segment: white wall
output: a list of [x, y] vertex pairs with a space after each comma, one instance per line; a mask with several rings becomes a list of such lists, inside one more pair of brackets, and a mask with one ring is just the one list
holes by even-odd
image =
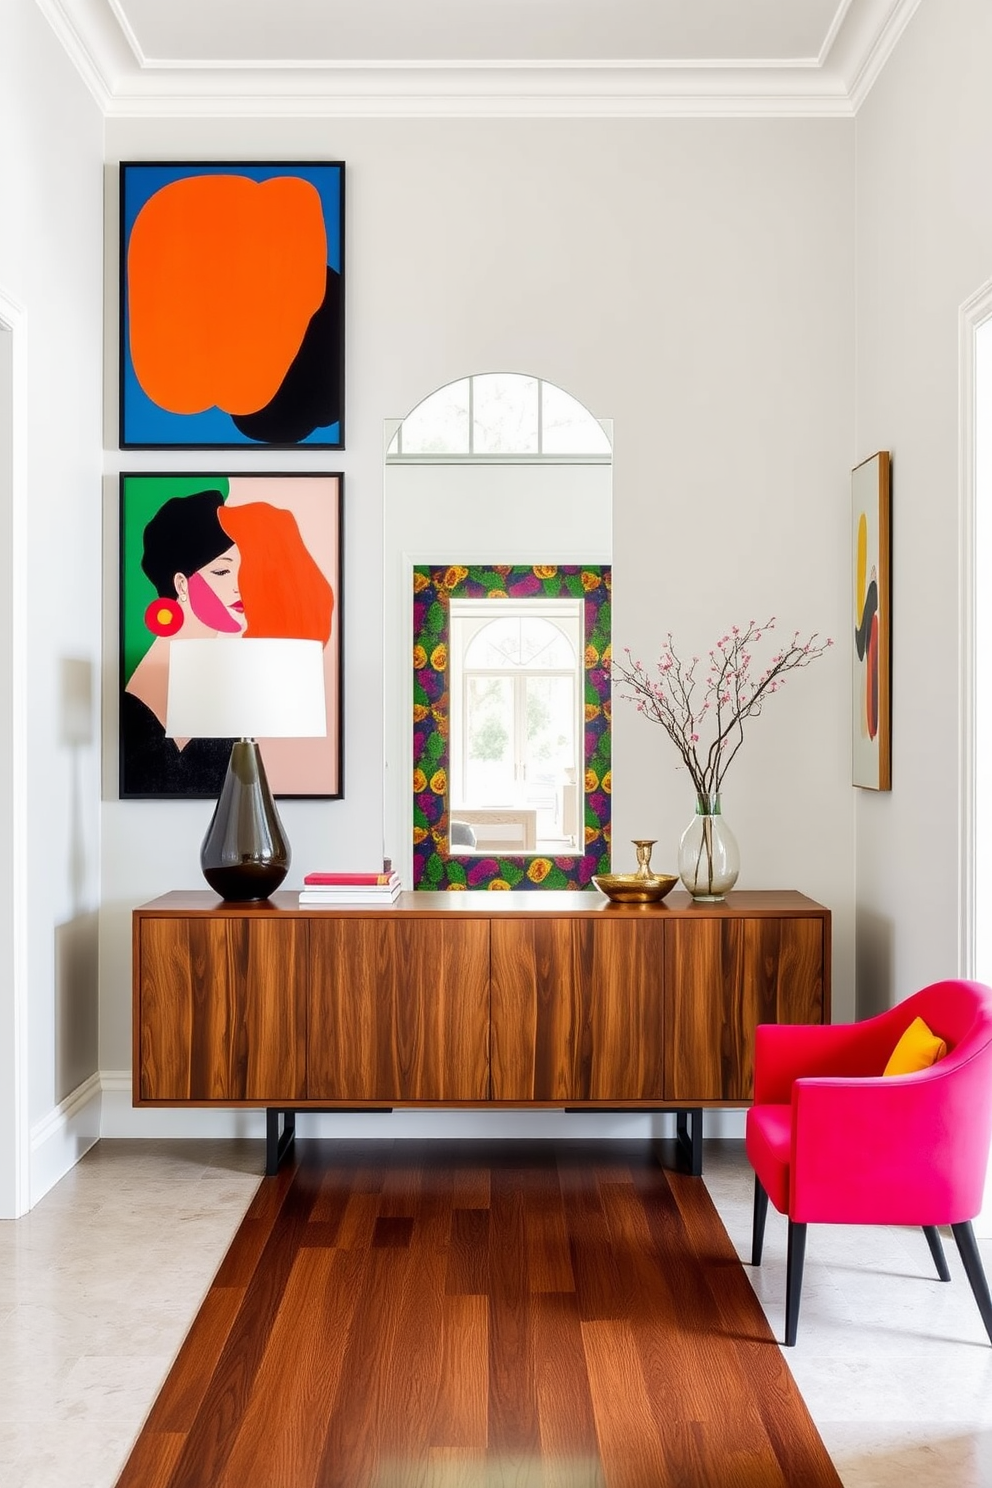
[[[292, 466], [345, 471], [345, 800], [286, 809], [296, 882], [307, 864], [344, 865], [382, 851], [382, 420], [404, 414], [430, 391], [468, 372], [524, 370], [556, 382], [614, 427], [614, 641], [648, 656], [670, 628], [698, 649], [735, 621], [777, 612], [783, 625], [845, 635], [848, 615], [848, 480], [853, 458], [853, 121], [260, 121], [107, 120], [108, 159], [327, 158], [347, 162], [346, 226], [347, 362], [346, 450], [338, 455], [298, 454]], [[742, 885], [799, 887], [835, 910], [834, 1016], [853, 1012], [853, 806], [849, 777], [849, 673], [840, 647], [774, 699], [728, 776], [724, 807], [742, 845]], [[108, 1071], [130, 1067], [130, 910], [134, 904], [174, 886], [199, 884], [198, 851], [209, 804], [116, 803], [105, 773], [101, 955], [101, 1064]], [[657, 868], [675, 862], [678, 835], [694, 808], [690, 786], [651, 727], [618, 704], [614, 722], [614, 836], [619, 861], [631, 836], [657, 836]], [[106, 696], [114, 691], [116, 536], [110, 483], [106, 529]], [[158, 453], [123, 459], [108, 436], [104, 468], [208, 468], [218, 460]], [[249, 469], [285, 465], [286, 455], [231, 456]], [[113, 394], [116, 323], [108, 318], [108, 394]], [[115, 231], [108, 237], [108, 291], [116, 284]], [[139, 1129], [139, 1115], [120, 1110], [120, 1129]], [[105, 744], [112, 761], [114, 717], [108, 707]]]
[[99, 903], [99, 731], [95, 717], [104, 597], [100, 536], [100, 406], [102, 339], [102, 120], [98, 109], [32, 0], [5, 0], [0, 64], [0, 291], [23, 310], [27, 359], [25, 522], [24, 622], [28, 634], [26, 807], [29, 836], [26, 871], [27, 1112], [32, 1138], [30, 1196], [37, 1199], [95, 1134], [98, 1112], [76, 1109], [97, 1086], [97, 918]]
[[958, 308], [992, 276], [992, 197], [988, 189], [988, 146], [992, 133], [992, 96], [987, 63], [992, 51], [992, 9], [985, 0], [932, 0], [921, 6], [857, 118], [857, 442], [859, 459], [882, 447], [893, 454], [893, 761], [891, 794], [860, 793], [857, 806], [858, 984], [861, 1015], [889, 1004], [958, 968], [961, 923], [959, 774], [963, 742], [959, 720], [963, 654], [959, 632]]

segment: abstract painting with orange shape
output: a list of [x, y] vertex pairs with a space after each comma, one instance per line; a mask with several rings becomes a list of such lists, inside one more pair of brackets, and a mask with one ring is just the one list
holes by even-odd
[[879, 790], [891, 789], [890, 692], [891, 618], [890, 595], [890, 463], [888, 451], [875, 454], [852, 471], [853, 553], [853, 680], [852, 703], [853, 722], [852, 779], [855, 786]]
[[123, 162], [120, 168], [121, 278], [120, 444], [122, 448], [343, 448], [343, 213], [344, 167], [342, 163], [274, 163], [196, 164]]

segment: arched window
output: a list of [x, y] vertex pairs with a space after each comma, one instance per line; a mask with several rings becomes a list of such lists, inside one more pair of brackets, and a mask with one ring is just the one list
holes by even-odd
[[394, 433], [387, 451], [387, 462], [488, 461], [610, 462], [611, 446], [604, 429], [582, 404], [564, 390], [540, 378], [512, 373], [473, 374], [434, 391], [411, 411]]

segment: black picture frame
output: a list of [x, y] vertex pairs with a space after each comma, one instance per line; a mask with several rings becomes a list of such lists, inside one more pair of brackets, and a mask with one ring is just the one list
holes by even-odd
[[[280, 798], [341, 799], [344, 794], [343, 741], [343, 606], [344, 480], [342, 472], [182, 472], [122, 472], [119, 478], [119, 678], [118, 779], [120, 800], [216, 798], [224, 780], [232, 740], [197, 740], [181, 748], [164, 736], [169, 642], [174, 635], [231, 632], [230, 645], [238, 628], [237, 607], [247, 635], [297, 635], [324, 641], [327, 732], [323, 738], [259, 741], [272, 794]], [[210, 587], [228, 585], [221, 598], [236, 601], [225, 616], [191, 600], [186, 569], [199, 573]], [[236, 546], [237, 573], [220, 576], [216, 532], [230, 567], [230, 547]]]

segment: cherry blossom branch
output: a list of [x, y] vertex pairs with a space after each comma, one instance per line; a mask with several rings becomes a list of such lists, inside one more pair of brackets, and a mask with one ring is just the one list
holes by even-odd
[[[808, 666], [834, 644], [831, 637], [821, 641], [816, 631], [803, 642], [797, 630], [756, 679], [752, 675], [753, 649], [776, 624], [774, 615], [761, 625], [751, 620], [743, 630], [736, 626], [721, 637], [709, 654], [708, 675], [702, 684], [697, 676], [698, 655], [686, 662], [678, 655], [670, 632], [655, 668], [657, 678], [625, 648], [626, 661], [613, 661], [614, 679], [628, 690], [619, 694], [634, 702], [641, 714], [661, 725], [678, 752], [699, 795], [717, 794], [728, 769], [744, 741], [744, 721], [759, 716], [768, 697], [783, 687], [788, 673]], [[697, 709], [695, 700], [700, 686], [703, 692]], [[704, 732], [710, 741], [703, 743]]]

